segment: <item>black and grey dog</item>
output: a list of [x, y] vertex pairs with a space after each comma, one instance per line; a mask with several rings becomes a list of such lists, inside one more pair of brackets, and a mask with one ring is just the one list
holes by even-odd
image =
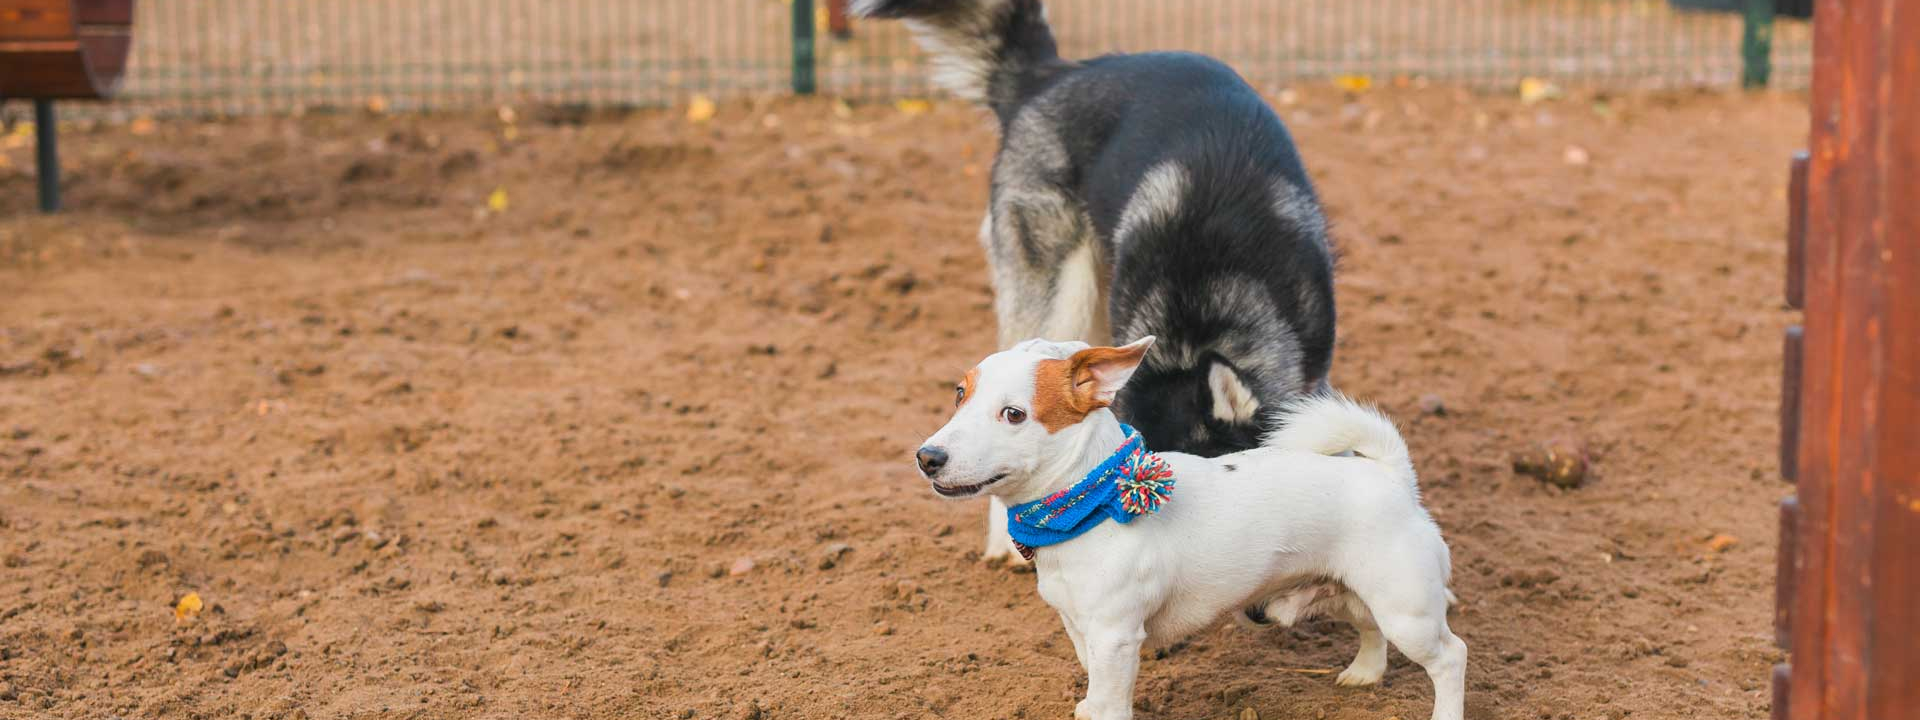
[[[1033, 337], [1114, 345], [1153, 334], [1159, 342], [1114, 406], [1156, 449], [1213, 456], [1256, 447], [1275, 422], [1262, 408], [1277, 409], [1287, 399], [1327, 387], [1335, 336], [1334, 259], [1320, 206], [1287, 129], [1258, 93], [1221, 61], [1186, 52], [1110, 55], [1076, 62], [1060, 58], [1040, 0], [855, 0], [854, 12], [865, 17], [903, 19], [932, 58], [936, 84], [993, 110], [1004, 138], [992, 172], [990, 207], [980, 232], [991, 268], [1001, 348]], [[995, 507], [986, 555], [996, 558], [1012, 550], [1004, 538], [1004, 512]]]

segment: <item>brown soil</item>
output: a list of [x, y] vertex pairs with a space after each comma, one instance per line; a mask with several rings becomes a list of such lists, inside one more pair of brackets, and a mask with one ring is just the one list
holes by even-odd
[[[1071, 649], [1031, 578], [977, 562], [982, 506], [939, 502], [912, 471], [908, 451], [943, 420], [956, 375], [990, 350], [994, 331], [976, 229], [993, 138], [975, 110], [942, 103], [929, 113], [787, 102], [728, 106], [702, 126], [673, 113], [580, 117], [521, 109], [510, 139], [499, 117], [332, 117], [100, 128], [67, 135], [72, 213], [34, 217], [26, 147], [0, 154], [0, 717], [84, 718], [1066, 718], [1080, 689]], [[1765, 717], [1771, 634], [1776, 422], [1785, 160], [1804, 134], [1804, 103], [1786, 96], [1675, 95], [1569, 99], [1538, 105], [1436, 89], [1383, 91], [1357, 99], [1306, 91], [1283, 109], [1324, 192], [1344, 251], [1336, 383], [1393, 411], [1413, 444], [1427, 497], [1456, 552], [1457, 630], [1471, 646], [1470, 718]], [[1339, 690], [1329, 677], [1355, 646], [1346, 627], [1320, 622], [1288, 631], [1216, 630], [1141, 670], [1142, 717], [1424, 718], [1432, 698], [1423, 672], [1396, 654], [1384, 687]], [[1595, 454], [1589, 485], [1564, 491], [1512, 473], [1510, 456], [1559, 438]], [[199, 616], [176, 621], [174, 602], [190, 591], [206, 600]]]

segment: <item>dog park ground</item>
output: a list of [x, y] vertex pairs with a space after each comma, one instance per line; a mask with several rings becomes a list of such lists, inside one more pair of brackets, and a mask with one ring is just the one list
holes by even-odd
[[[366, 115], [113, 125], [66, 134], [69, 214], [33, 214], [30, 145], [0, 139], [0, 718], [1069, 718], [1083, 677], [1056, 617], [1035, 594], [1033, 577], [978, 562], [984, 502], [942, 503], [914, 472], [909, 452], [946, 417], [955, 378], [993, 348], [994, 327], [977, 230], [995, 138], [979, 112], [959, 105], [853, 107], [800, 100], [726, 104], [697, 124], [682, 110], [592, 115], [529, 107], [428, 118]], [[1540, 104], [1449, 89], [1390, 88], [1355, 97], [1307, 87], [1278, 98], [1327, 203], [1342, 254], [1335, 384], [1392, 412], [1412, 445], [1426, 497], [1455, 551], [1456, 631], [1470, 644], [1469, 718], [1764, 718], [1768, 704], [1776, 501], [1788, 489], [1775, 480], [1786, 160], [1805, 135], [1805, 102], [1789, 95], [1574, 95]], [[1396, 652], [1384, 686], [1349, 691], [1331, 683], [1356, 643], [1346, 626], [1322, 620], [1291, 630], [1216, 629], [1141, 669], [1142, 718], [1425, 718], [1430, 683]], [[1589, 485], [1567, 492], [1513, 473], [1511, 456], [1554, 439], [1586, 445], [1596, 460]], [[191, 592], [204, 609], [178, 619], [175, 603]]]

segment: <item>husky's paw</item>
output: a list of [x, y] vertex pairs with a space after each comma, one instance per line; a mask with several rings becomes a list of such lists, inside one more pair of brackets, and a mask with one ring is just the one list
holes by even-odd
[[1076, 706], [1074, 713], [1075, 720], [1092, 720], [1093, 716], [1089, 708], [1089, 699], [1082, 699]]
[[1377, 684], [1383, 677], [1386, 668], [1384, 663], [1363, 665], [1357, 662], [1348, 667], [1335, 678], [1338, 686], [1354, 687]]

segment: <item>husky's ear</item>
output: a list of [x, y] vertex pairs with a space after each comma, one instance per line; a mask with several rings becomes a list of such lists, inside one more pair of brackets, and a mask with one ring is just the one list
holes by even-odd
[[1224, 422], [1245, 424], [1253, 422], [1260, 403], [1234, 370], [1224, 363], [1214, 362], [1209, 373], [1208, 384], [1211, 392], [1213, 417]]
[[1074, 394], [1084, 400], [1089, 407], [1104, 407], [1111, 404], [1114, 398], [1134, 373], [1155, 341], [1155, 336], [1148, 336], [1119, 347], [1093, 347], [1078, 351], [1069, 359]]

